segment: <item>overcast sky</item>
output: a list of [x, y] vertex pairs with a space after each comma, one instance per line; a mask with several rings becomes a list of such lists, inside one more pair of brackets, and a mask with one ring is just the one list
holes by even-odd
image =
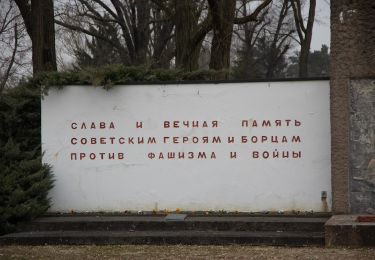
[[311, 50], [320, 50], [322, 44], [326, 44], [326, 45], [330, 46], [330, 7], [326, 0], [317, 0], [316, 15], [316, 21], [314, 25], [313, 32], [313, 36], [312, 41]]

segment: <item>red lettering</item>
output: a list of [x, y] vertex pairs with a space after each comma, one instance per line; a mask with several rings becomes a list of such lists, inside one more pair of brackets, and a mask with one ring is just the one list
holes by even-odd
[[220, 136], [216, 136], [216, 138], [214, 135], [213, 140], [212, 144], [213, 143], [221, 143], [221, 139]]
[[153, 138], [149, 137], [148, 140], [148, 142], [146, 143], [151, 144], [156, 144], [156, 140], [155, 137], [151, 137]]
[[292, 139], [292, 143], [300, 143], [301, 141], [300, 136], [293, 136]]
[[198, 152], [198, 157], [196, 158], [201, 159], [206, 159], [207, 158], [205, 152]]
[[271, 123], [270, 120], [263, 120], [262, 127], [271, 127]]

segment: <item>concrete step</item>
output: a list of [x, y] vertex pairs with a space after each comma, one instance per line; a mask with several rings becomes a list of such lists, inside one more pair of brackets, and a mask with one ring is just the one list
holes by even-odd
[[189, 216], [183, 221], [166, 221], [164, 216], [58, 216], [60, 217], [52, 216], [37, 219], [29, 224], [20, 226], [19, 231], [109, 231], [182, 231], [186, 230], [203, 231], [269, 231], [279, 232], [281, 231], [304, 232], [324, 232], [324, 224], [328, 219], [328, 217], [275, 217], [227, 216]]
[[32, 245], [55, 244], [185, 244], [224, 244], [285, 245], [324, 245], [324, 224], [328, 220], [328, 216], [309, 217], [305, 216], [187, 216], [179, 215], [167, 218], [162, 215], [117, 215], [64, 215], [62, 216], [51, 216], [39, 218], [28, 224], [20, 225], [18, 232], [0, 237], [0, 244], [23, 244]]
[[51, 231], [25, 232], [13, 233], [0, 237], [0, 245], [8, 245], [12, 244], [23, 245], [59, 245], [63, 244], [68, 245], [90, 245], [94, 244], [99, 245], [122, 244], [190, 244], [205, 245], [209, 244], [214, 245], [239, 244], [264, 245], [287, 245], [291, 246], [320, 245], [324, 245], [324, 232], [279, 232], [228, 231], [208, 231], [186, 230], [179, 231], [79, 231]]

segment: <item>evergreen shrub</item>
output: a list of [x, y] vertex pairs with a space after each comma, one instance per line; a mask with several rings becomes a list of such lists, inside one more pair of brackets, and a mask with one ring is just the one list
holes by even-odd
[[0, 96], [0, 233], [6, 233], [14, 230], [17, 223], [23, 221], [27, 221], [45, 212], [49, 206], [48, 192], [52, 186], [52, 176], [50, 168], [46, 165], [42, 165], [41, 160], [40, 123], [40, 92], [35, 89], [30, 89], [26, 87], [18, 87]]

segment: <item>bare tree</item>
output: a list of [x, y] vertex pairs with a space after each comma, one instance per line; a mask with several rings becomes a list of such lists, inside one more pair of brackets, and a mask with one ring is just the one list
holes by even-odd
[[[234, 62], [233, 75], [239, 78], [266, 78], [283, 77], [286, 65], [286, 54], [290, 49], [294, 32], [293, 17], [289, 0], [284, 0], [268, 6], [258, 15], [257, 21], [241, 24], [236, 26], [234, 31], [235, 39], [239, 41], [236, 54], [238, 56]], [[242, 5], [239, 11], [242, 16], [247, 17], [250, 7], [248, 0], [242, 0]]]
[[310, 49], [312, 37], [313, 27], [315, 18], [316, 0], [309, 0], [309, 4], [307, 20], [306, 22], [303, 13], [302, 0], [290, 0], [292, 5], [294, 16], [296, 30], [299, 38], [298, 43], [300, 44], [299, 67], [299, 77], [308, 77], [308, 60]]
[[12, 54], [6, 69], [0, 81], [0, 93], [5, 89], [6, 83], [8, 80], [11, 73], [12, 68], [14, 64], [18, 46], [18, 37], [17, 22], [14, 26], [14, 44]]
[[[278, 14], [274, 15], [271, 19], [276, 16], [277, 18], [276, 28], [272, 28], [268, 32], [270, 42], [268, 52], [264, 60], [266, 61], [266, 78], [273, 78], [277, 72], [276, 68], [280, 63], [291, 46], [291, 42], [290, 44], [292, 34], [295, 32], [293, 28], [291, 28], [290, 23], [287, 19], [288, 19], [289, 13], [291, 6], [288, 0], [284, 0], [281, 5], [281, 7]], [[268, 30], [266, 27], [264, 30]]]
[[212, 14], [212, 20], [213, 36], [211, 50], [210, 68], [216, 70], [228, 70], [230, 65], [230, 48], [232, 40], [233, 28], [234, 24], [243, 24], [247, 23], [251, 21], [256, 21], [258, 16], [264, 8], [266, 8], [273, 0], [266, 0], [262, 1], [252, 13], [246, 16], [240, 17], [235, 17], [236, 11], [236, 1], [226, 0], [208, 0], [211, 16]]
[[151, 60], [151, 66], [154, 68], [169, 68], [172, 59], [175, 55], [174, 31], [175, 25], [173, 17], [173, 8], [174, 2], [172, 1], [163, 2], [156, 4], [153, 0], [151, 7], [151, 30], [150, 54]]
[[[92, 0], [70, 0], [63, 5], [63, 10], [59, 12], [59, 17], [55, 20], [56, 24], [60, 25], [70, 30], [77, 31], [104, 41], [110, 44], [120, 52], [127, 60], [122, 63], [126, 64], [138, 65], [147, 63], [147, 57], [149, 52], [149, 48], [151, 31], [150, 32], [151, 5], [149, 0], [112, 0], [108, 1]], [[119, 41], [110, 38], [93, 29], [97, 21], [112, 24], [119, 30], [121, 38]]]
[[40, 72], [57, 70], [56, 58], [54, 20], [54, 9], [53, 0], [14, 0], [18, 7], [23, 19], [27, 31], [32, 41], [32, 50], [33, 70], [34, 76]]
[[201, 46], [205, 35], [204, 32], [199, 38], [199, 34], [201, 34], [202, 25], [199, 21], [200, 16], [202, 12], [202, 8], [205, 2], [203, 1], [179, 0], [175, 0], [175, 24], [176, 38], [176, 67], [179, 68], [185, 69], [190, 71], [198, 69], [198, 61], [200, 53]]
[[[1, 5], [2, 11], [0, 14], [0, 41], [2, 45], [10, 45], [11, 56], [7, 55], [8, 60], [3, 60], [0, 66], [0, 93], [2, 93], [5, 88], [7, 82], [9, 78], [14, 63], [18, 45], [18, 35], [16, 19], [17, 17], [12, 12], [14, 7], [11, 3], [6, 7]], [[13, 39], [13, 46], [9, 39]], [[14, 29], [14, 34], [13, 32]]]
[[[198, 63], [202, 42], [208, 33], [212, 28], [211, 17], [207, 10], [206, 0], [173, 0], [169, 1], [159, 0], [152, 0], [155, 4], [158, 7], [165, 11], [169, 16], [170, 21], [174, 24], [175, 28], [175, 46], [176, 68], [182, 69], [190, 71], [198, 69]], [[167, 3], [174, 3], [168, 6]]]
[[29, 67], [30, 65], [28, 57], [30, 47], [28, 43], [27, 34], [21, 17], [19, 11], [15, 5], [14, 1], [10, 0], [5, 2], [0, 3], [0, 93], [4, 91], [4, 90], [17, 84], [17, 83], [21, 77], [29, 75]]
[[[55, 22], [69, 30], [79, 32], [93, 38], [98, 39], [111, 45], [117, 50], [121, 57], [126, 57], [122, 63], [130, 65], [147, 64], [153, 67], [167, 67], [174, 56], [176, 68], [192, 71], [199, 68], [199, 57], [202, 50], [202, 44], [205, 39], [211, 40], [211, 51], [210, 68], [217, 70], [228, 69], [230, 64], [230, 50], [233, 28], [234, 24], [245, 24], [251, 21], [255, 21], [262, 10], [270, 4], [273, 0], [263, 0], [251, 14], [239, 17], [236, 16], [237, 1], [221, 0], [217, 1], [195, 0], [191, 1], [183, 0], [110, 0], [106, 1], [96, 0], [69, 0], [58, 13], [58, 17]], [[98, 31], [98, 23], [109, 23], [118, 28], [120, 39], [116, 39]], [[212, 30], [212, 34], [208, 35]]]
[[229, 69], [230, 61], [230, 48], [232, 40], [232, 36], [234, 21], [236, 5], [236, 1], [230, 0], [208, 0], [209, 5], [211, 13], [212, 13], [213, 35], [211, 50], [210, 68], [216, 70]]
[[[258, 20], [250, 22], [243, 24], [236, 25], [234, 31], [234, 42], [232, 45], [235, 49], [234, 56], [233, 60], [235, 65], [233, 69], [233, 73], [234, 77], [242, 79], [256, 78], [260, 77], [259, 67], [258, 65], [259, 61], [256, 57], [256, 46], [264, 27], [269, 25], [265, 18], [270, 8], [266, 8], [260, 15]], [[249, 11], [248, 0], [242, 0], [242, 5], [238, 11], [243, 17], [247, 16]]]

